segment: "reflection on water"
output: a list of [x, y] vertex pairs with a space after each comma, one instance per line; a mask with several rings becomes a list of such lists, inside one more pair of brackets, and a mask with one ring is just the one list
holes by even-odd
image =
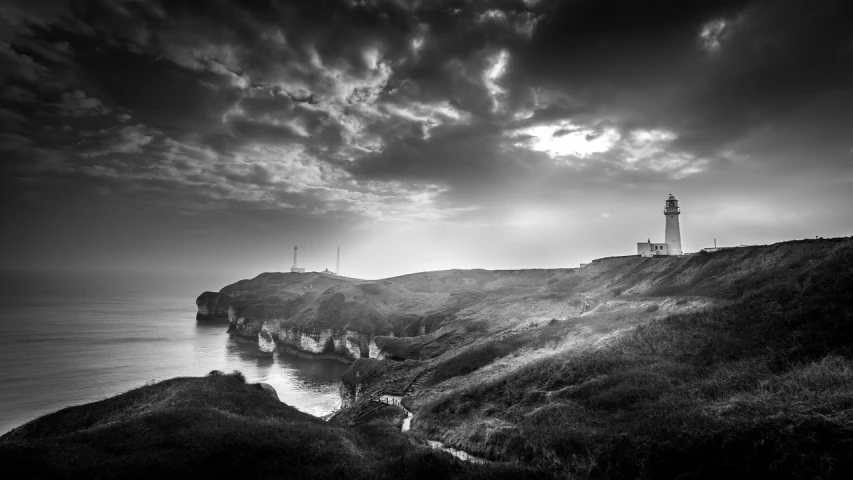
[[54, 299], [8, 302], [4, 305], [0, 336], [0, 434], [33, 418], [65, 407], [99, 400], [143, 385], [150, 380], [160, 380], [180, 376], [202, 376], [213, 370], [228, 372], [239, 369], [250, 382], [266, 382], [274, 387], [282, 401], [307, 413], [320, 416], [330, 413], [340, 406], [338, 381], [349, 366], [332, 360], [313, 360], [283, 355], [259, 355], [256, 343], [236, 340], [227, 335], [227, 322], [196, 323], [193, 299], [114, 295], [106, 297]]
[[[348, 365], [334, 360], [324, 359], [307, 359], [277, 352], [272, 355], [259, 353], [257, 345], [251, 342], [229, 338], [226, 347], [226, 357], [245, 363], [250, 363], [255, 367], [251, 380], [268, 383], [275, 388], [281, 401], [313, 415], [322, 416], [332, 412], [340, 406], [339, 381], [348, 368]], [[244, 370], [249, 379], [249, 374]]]
[[277, 362], [287, 368], [295, 369], [308, 381], [312, 383], [321, 384], [332, 382], [336, 384], [350, 366], [335, 360], [325, 359], [307, 359], [284, 354], [277, 357]]
[[263, 368], [272, 366], [274, 363], [274, 359], [271, 357], [273, 356], [265, 355], [263, 356], [258, 356], [257, 361], [257, 367], [259, 368]]

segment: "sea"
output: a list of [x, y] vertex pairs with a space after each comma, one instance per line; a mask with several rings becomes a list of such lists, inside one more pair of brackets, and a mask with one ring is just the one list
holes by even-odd
[[320, 417], [330, 414], [340, 406], [339, 381], [349, 366], [333, 360], [305, 359], [276, 353], [273, 357], [259, 355], [256, 343], [231, 338], [227, 333], [228, 322], [195, 322], [195, 299], [204, 289], [216, 290], [231, 282], [193, 276], [100, 272], [81, 274], [73, 272], [51, 273], [4, 272], [0, 292], [0, 435], [39, 416], [67, 407], [97, 401], [154, 382], [176, 377], [203, 376], [213, 370], [242, 372], [249, 382], [266, 382], [275, 388], [281, 401], [302, 411]]

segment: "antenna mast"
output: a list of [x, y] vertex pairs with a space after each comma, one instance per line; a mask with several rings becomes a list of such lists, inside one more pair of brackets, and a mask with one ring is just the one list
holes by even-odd
[[292, 272], [290, 273], [304, 273], [306, 269], [302, 268], [298, 268], [297, 265], [297, 255], [298, 247], [294, 245], [294, 257], [293, 266], [290, 271]]

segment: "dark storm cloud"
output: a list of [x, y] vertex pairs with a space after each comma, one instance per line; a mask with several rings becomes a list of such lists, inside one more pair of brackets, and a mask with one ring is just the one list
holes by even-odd
[[853, 54], [853, 19], [848, 2], [696, 1], [325, 1], [235, 2], [223, 1], [78, 1], [13, 3], [0, 9], [4, 32], [0, 37], [4, 170], [20, 193], [48, 180], [54, 188], [83, 189], [89, 177], [93, 189], [152, 189], [167, 198], [225, 201], [229, 197], [259, 208], [297, 208], [319, 212], [341, 209], [370, 218], [372, 208], [391, 218], [431, 209], [438, 216], [474, 205], [485, 210], [510, 198], [565, 195], [564, 190], [655, 182], [716, 173], [737, 162], [784, 162], [795, 171], [797, 159], [777, 156], [780, 151], [810, 152], [829, 169], [848, 160]]
[[500, 171], [506, 166], [499, 152], [502, 143], [501, 132], [494, 128], [459, 127], [461, 128], [439, 128], [433, 129], [431, 138], [425, 140], [418, 131], [399, 137], [380, 153], [365, 156], [350, 168], [355, 174], [376, 178], [405, 178], [433, 181], [457, 180], [466, 183], [483, 176], [500, 175]]
[[[622, 117], [628, 126], [649, 125], [665, 126], [680, 132], [679, 145], [707, 154], [761, 126], [806, 104], [835, 89], [847, 90], [851, 82], [853, 16], [849, 2], [809, 2], [796, 0], [784, 2], [563, 2], [539, 23], [531, 42], [518, 52], [518, 67], [512, 71], [512, 81], [525, 85], [536, 84], [560, 90], [576, 98], [581, 105], [595, 107]], [[702, 38], [703, 27], [712, 22], [722, 22], [712, 43]]]
[[104, 115], [110, 112], [110, 109], [104, 106], [100, 100], [86, 96], [85, 92], [78, 90], [61, 94], [61, 101], [54, 105], [59, 109], [60, 115], [76, 117]]
[[[837, 101], [851, 107], [848, 91], [853, 83], [853, 9], [849, 2], [793, 2], [785, 8], [772, 8], [768, 4], [757, 5], [732, 20], [730, 30], [727, 26], [720, 47], [720, 57], [712, 67], [707, 84], [699, 88], [687, 107], [703, 114], [693, 116], [691, 124], [685, 125], [683, 143], [706, 149], [744, 135], [748, 130], [775, 124], [805, 108], [812, 108], [816, 102], [824, 104], [827, 95], [835, 97]], [[812, 112], [805, 124], [820, 120], [825, 115], [833, 115], [838, 121], [849, 122], [848, 116], [836, 116], [837, 111]]]
[[135, 117], [163, 128], [171, 127], [196, 132], [222, 131], [221, 116], [240, 99], [240, 90], [232, 86], [228, 79], [211, 72], [186, 69], [167, 61], [151, 56], [115, 48], [86, 46], [78, 48], [79, 62], [94, 87], [103, 95], [106, 100], [132, 112]]
[[2, 70], [0, 70], [0, 78], [4, 81], [11, 79], [18, 79], [30, 82], [34, 82], [48, 70], [45, 67], [39, 64], [30, 56], [20, 53], [13, 49], [7, 44], [0, 44], [0, 65], [2, 65]]

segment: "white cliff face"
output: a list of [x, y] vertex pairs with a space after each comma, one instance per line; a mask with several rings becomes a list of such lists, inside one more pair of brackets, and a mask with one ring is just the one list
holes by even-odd
[[379, 350], [369, 335], [350, 330], [335, 331], [331, 329], [320, 330], [308, 329], [297, 327], [278, 327], [278, 322], [269, 322], [264, 325], [264, 330], [269, 332], [276, 343], [301, 352], [319, 355], [330, 355], [349, 360], [353, 360], [377, 354]]
[[[255, 338], [266, 325], [264, 321], [258, 318], [252, 316], [251, 311], [247, 313], [245, 308], [230, 306], [228, 310], [229, 328], [229, 332], [236, 334], [236, 335], [248, 338]], [[273, 331], [268, 329], [269, 333]]]
[[276, 347], [275, 341], [273, 337], [266, 329], [262, 329], [258, 335], [258, 344], [260, 352], [269, 354], [273, 353]]
[[372, 337], [369, 342], [369, 358], [372, 358], [382, 360], [386, 359], [386, 355], [376, 343]]
[[234, 306], [230, 306], [228, 310], [228, 319], [230, 324], [233, 329], [239, 332], [243, 330], [245, 322], [245, 317], [239, 315], [237, 310]]
[[362, 344], [366, 342], [369, 337], [358, 332], [348, 330], [344, 330], [344, 342], [341, 342], [342, 346], [355, 358], [362, 358], [366, 356]]
[[385, 355], [378, 346], [371, 335], [352, 330], [315, 329], [282, 325], [283, 319], [278, 318], [263, 320], [247, 317], [241, 309], [232, 306], [228, 311], [230, 324], [229, 332], [242, 337], [257, 338], [260, 352], [272, 353], [278, 345], [297, 352], [321, 356], [325, 355], [351, 362], [359, 358], [371, 358], [384, 359]]
[[245, 326], [245, 317], [239, 316], [234, 311], [233, 306], [229, 310], [229, 321], [230, 325], [229, 327], [229, 331], [233, 331], [239, 335], [243, 335]]
[[331, 330], [321, 331], [304, 331], [300, 329], [285, 328], [280, 330], [277, 337], [278, 341], [304, 352], [317, 354], [324, 353], [330, 340], [333, 336]]

